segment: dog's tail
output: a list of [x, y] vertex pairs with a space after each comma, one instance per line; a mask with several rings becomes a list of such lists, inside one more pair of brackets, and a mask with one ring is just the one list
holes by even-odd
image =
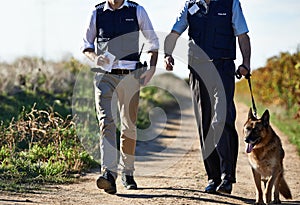
[[291, 191], [290, 190], [284, 178], [282, 177], [281, 181], [279, 185], [279, 192], [287, 199], [292, 199]]

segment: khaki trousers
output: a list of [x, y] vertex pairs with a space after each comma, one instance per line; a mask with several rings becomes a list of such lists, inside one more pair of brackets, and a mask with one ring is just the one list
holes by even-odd
[[[119, 75], [96, 73], [94, 82], [96, 111], [100, 129], [100, 141], [101, 167], [102, 171], [107, 170], [117, 173], [118, 165], [119, 163], [121, 168], [121, 171], [129, 175], [134, 173], [134, 166], [136, 142], [137, 135], [136, 132], [136, 125], [138, 108], [140, 84], [138, 80], [134, 78], [133, 74], [123, 75]], [[116, 132], [118, 117], [120, 120], [120, 153], [118, 153], [117, 145]], [[118, 156], [120, 156], [120, 163], [118, 162]]]

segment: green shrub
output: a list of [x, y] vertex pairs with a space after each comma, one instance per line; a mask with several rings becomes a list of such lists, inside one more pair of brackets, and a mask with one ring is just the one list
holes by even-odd
[[88, 154], [86, 153], [76, 135], [76, 130], [71, 117], [63, 118], [56, 113], [55, 114], [50, 107], [48, 111], [44, 110], [37, 110], [34, 105], [29, 113], [23, 112], [18, 121], [12, 120], [8, 127], [0, 130], [0, 143], [1, 147], [0, 152], [0, 178], [3, 179], [13, 180], [14, 184], [28, 183], [33, 181], [44, 182], [57, 182], [59, 178], [70, 178], [75, 174], [79, 174], [83, 172], [88, 171], [91, 167], [98, 166]]

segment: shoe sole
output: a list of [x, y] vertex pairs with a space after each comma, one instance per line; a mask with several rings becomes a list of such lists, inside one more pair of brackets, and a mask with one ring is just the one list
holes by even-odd
[[131, 185], [126, 186], [123, 184], [126, 189], [129, 190], [137, 190], [137, 186]]
[[100, 177], [98, 178], [96, 183], [98, 188], [100, 189], [104, 189], [105, 192], [109, 194], [115, 194], [117, 192], [116, 187], [113, 187], [109, 181], [104, 178]]
[[112, 187], [111, 183], [106, 179], [101, 177], [99, 177], [96, 182], [98, 188], [101, 189], [111, 189]]
[[215, 190], [206, 190], [203, 192], [210, 194], [217, 194], [217, 191]]
[[109, 194], [116, 194], [117, 190], [116, 192], [116, 189], [112, 188], [110, 189], [106, 190], [108, 189], [104, 189], [105, 192]]
[[217, 189], [217, 192], [220, 193], [227, 194], [231, 194], [231, 191], [226, 190], [221, 188], [222, 189]]
[[133, 184], [126, 185], [126, 184], [122, 179], [122, 185], [128, 190], [137, 190], [137, 185]]

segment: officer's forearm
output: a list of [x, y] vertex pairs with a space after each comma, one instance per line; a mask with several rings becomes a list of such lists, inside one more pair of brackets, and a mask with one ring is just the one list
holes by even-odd
[[84, 54], [84, 55], [88, 57], [90, 60], [94, 62], [97, 56], [97, 55], [93, 49], [87, 49], [83, 52]]
[[243, 59], [243, 64], [249, 68], [250, 70], [250, 64], [251, 50], [250, 39], [248, 35], [246, 34], [248, 33], [245, 33], [240, 35], [239, 34], [238, 39], [240, 49]]
[[178, 38], [181, 35], [174, 31], [171, 31], [170, 35], [169, 33], [168, 35], [165, 39], [164, 44], [164, 51], [165, 55], [172, 55], [174, 49]]
[[149, 51], [150, 57], [150, 69], [154, 69], [155, 70], [158, 58], [158, 51]]

